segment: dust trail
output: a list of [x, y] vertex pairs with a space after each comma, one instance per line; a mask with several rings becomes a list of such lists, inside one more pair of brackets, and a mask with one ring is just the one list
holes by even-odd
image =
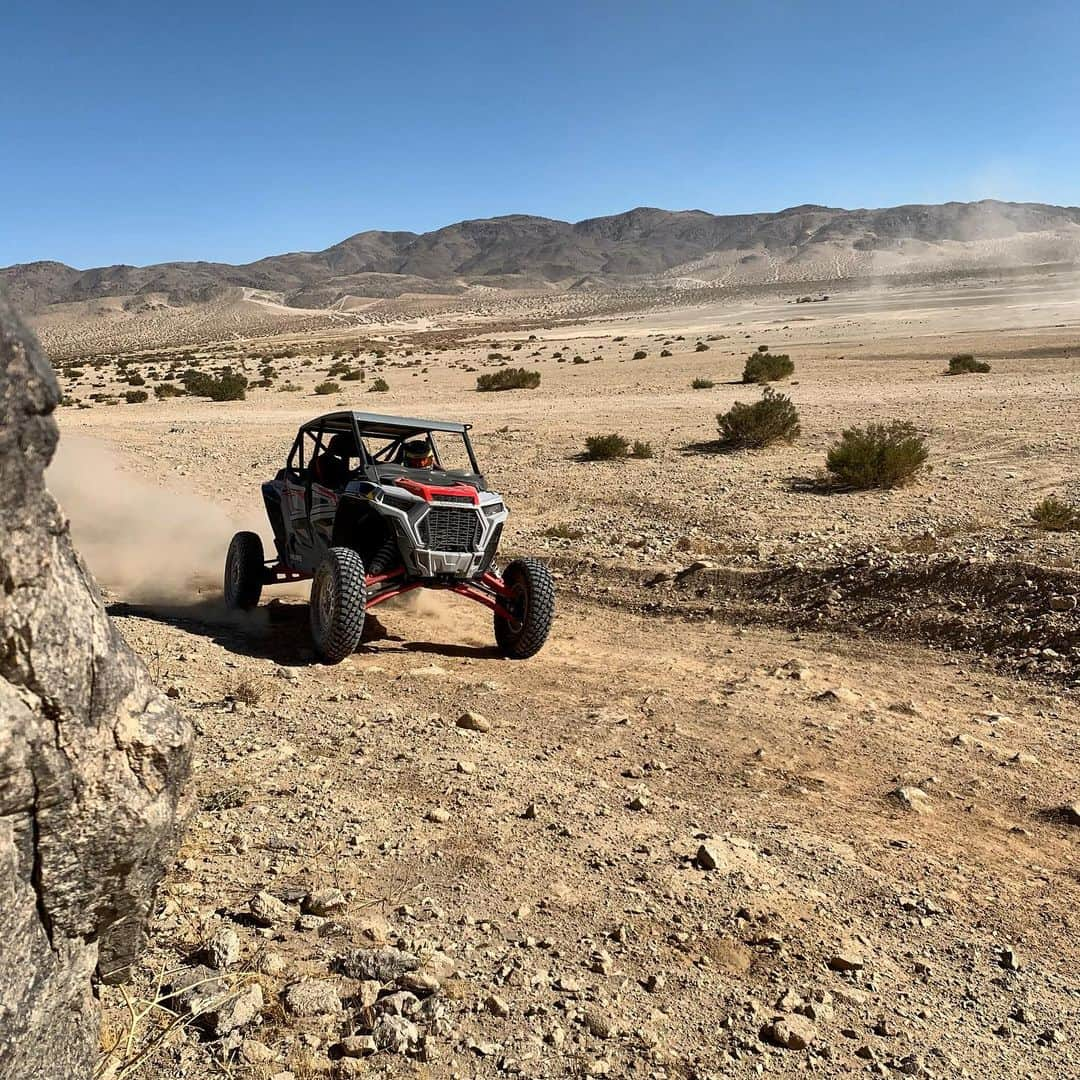
[[122, 598], [135, 603], [172, 603], [220, 597], [224, 558], [235, 524], [223, 509], [204, 497], [168, 490], [124, 469], [121, 458], [106, 445], [92, 438], [64, 436], [47, 474], [47, 484], [70, 521], [74, 544], [99, 582]]

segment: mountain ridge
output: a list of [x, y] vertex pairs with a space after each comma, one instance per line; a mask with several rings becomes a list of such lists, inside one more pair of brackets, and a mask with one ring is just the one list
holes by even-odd
[[57, 304], [113, 297], [164, 295], [170, 303], [199, 304], [234, 288], [266, 291], [297, 307], [327, 307], [352, 297], [380, 297], [415, 293], [459, 293], [475, 287], [548, 291], [567, 288], [584, 277], [617, 284], [690, 278], [704, 283], [844, 277], [974, 262], [1016, 264], [1080, 259], [1080, 207], [984, 200], [852, 210], [805, 203], [774, 212], [720, 215], [697, 209], [674, 211], [641, 206], [616, 214], [570, 222], [523, 213], [465, 220], [423, 233], [400, 230], [363, 230], [321, 250], [284, 253], [237, 265], [210, 261], [171, 261], [141, 267], [124, 263], [81, 270], [51, 259], [0, 267], [0, 282], [16, 305], [32, 313]]

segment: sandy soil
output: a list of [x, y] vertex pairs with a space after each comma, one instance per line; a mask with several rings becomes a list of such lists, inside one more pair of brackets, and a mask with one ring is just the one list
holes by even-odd
[[[398, 310], [363, 327], [364, 380], [319, 397], [333, 353], [358, 345], [357, 330], [325, 327], [190, 349], [197, 364], [260, 367], [255, 354], [278, 353], [273, 386], [224, 404], [183, 399], [62, 409], [63, 450], [52, 481], [123, 631], [201, 730], [192, 822], [177, 866], [164, 887], [151, 950], [133, 996], [149, 999], [210, 942], [238, 937], [228, 986], [262, 997], [254, 1018], [209, 1040], [198, 1018], [163, 1030], [159, 1010], [135, 1027], [146, 1076], [252, 1075], [750, 1076], [800, 1072], [1061, 1077], [1078, 1069], [1077, 825], [1062, 808], [1080, 801], [1080, 534], [1035, 530], [1028, 511], [1045, 493], [1080, 502], [1080, 277], [1059, 272], [845, 291], [813, 305], [775, 291], [611, 315], [601, 301], [571, 325], [552, 315], [549, 300], [444, 315]], [[334, 669], [311, 663], [302, 589], [242, 623], [222, 615], [216, 582], [231, 528], [260, 522], [258, 482], [275, 472], [300, 421], [339, 407], [470, 420], [489, 480], [512, 508], [505, 549], [548, 556], [559, 578], [559, 620], [544, 652], [521, 665], [496, 658], [486, 612], [439, 596], [380, 608], [385, 633]], [[894, 418], [914, 420], [930, 441], [932, 470], [913, 486], [891, 493], [824, 494], [814, 480], [843, 427]], [[761, 343], [792, 355], [803, 434], [795, 446], [755, 453], [717, 454], [715, 414], [758, 393], [738, 382], [746, 354]], [[415, 952], [427, 979], [398, 972], [368, 987], [341, 958], [378, 940]], [[123, 392], [114, 358], [95, 366], [70, 357], [63, 384], [73, 402]], [[543, 373], [538, 390], [478, 395], [473, 387], [495, 352]], [[608, 464], [580, 461], [585, 436], [610, 431], [651, 442], [654, 458]], [[164, 342], [130, 361], [152, 387], [174, 362], [176, 347]], [[990, 375], [943, 377], [948, 357], [962, 351], [992, 362]], [[342, 895], [323, 915], [301, 914], [300, 897], [333, 887]], [[248, 901], [263, 889], [287, 906], [275, 919], [252, 918]], [[121, 1000], [109, 989], [106, 1045], [127, 1025]], [[391, 1026], [407, 1054], [340, 1041], [356, 1032], [389, 1046]], [[295, 1003], [304, 978], [327, 999], [309, 1010]], [[470, 709], [491, 721], [487, 733], [456, 725]], [[420, 1000], [389, 999], [395, 978]], [[364, 392], [378, 374], [391, 384], [386, 394]], [[132, 1060], [121, 1044], [105, 1068]]]

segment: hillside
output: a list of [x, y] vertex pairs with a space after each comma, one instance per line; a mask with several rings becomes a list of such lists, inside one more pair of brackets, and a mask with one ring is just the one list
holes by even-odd
[[353, 297], [389, 297], [417, 294], [456, 294], [475, 285], [529, 291], [639, 282], [693, 284], [802, 281], [977, 267], [1075, 261], [1080, 255], [1080, 208], [985, 201], [851, 210], [805, 205], [771, 213], [728, 215], [643, 208], [573, 223], [522, 214], [461, 222], [427, 233], [366, 231], [322, 251], [284, 254], [237, 266], [208, 262], [179, 262], [140, 267], [122, 265], [79, 270], [57, 262], [33, 262], [0, 269], [0, 283], [19, 309], [38, 314], [52, 305], [119, 297], [163, 297], [168, 304], [199, 304], [247, 288], [272, 293], [290, 307], [327, 308]]

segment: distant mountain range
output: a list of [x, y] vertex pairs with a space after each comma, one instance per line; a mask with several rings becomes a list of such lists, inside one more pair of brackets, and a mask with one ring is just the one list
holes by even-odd
[[323, 251], [282, 254], [242, 265], [202, 262], [174, 262], [142, 267], [122, 265], [79, 270], [58, 262], [32, 262], [0, 269], [0, 285], [23, 311], [40, 312], [51, 305], [113, 297], [162, 297], [170, 304], [189, 305], [211, 300], [231, 291], [256, 290], [297, 309], [347, 306], [350, 297], [390, 297], [414, 294], [459, 294], [477, 289], [552, 291], [633, 284], [721, 284], [766, 281], [805, 281], [977, 266], [1036, 264], [1080, 260], [1080, 207], [988, 201], [848, 210], [806, 204], [773, 213], [729, 215], [641, 208], [575, 223], [524, 215], [465, 221], [426, 233], [371, 231], [359, 233]]

